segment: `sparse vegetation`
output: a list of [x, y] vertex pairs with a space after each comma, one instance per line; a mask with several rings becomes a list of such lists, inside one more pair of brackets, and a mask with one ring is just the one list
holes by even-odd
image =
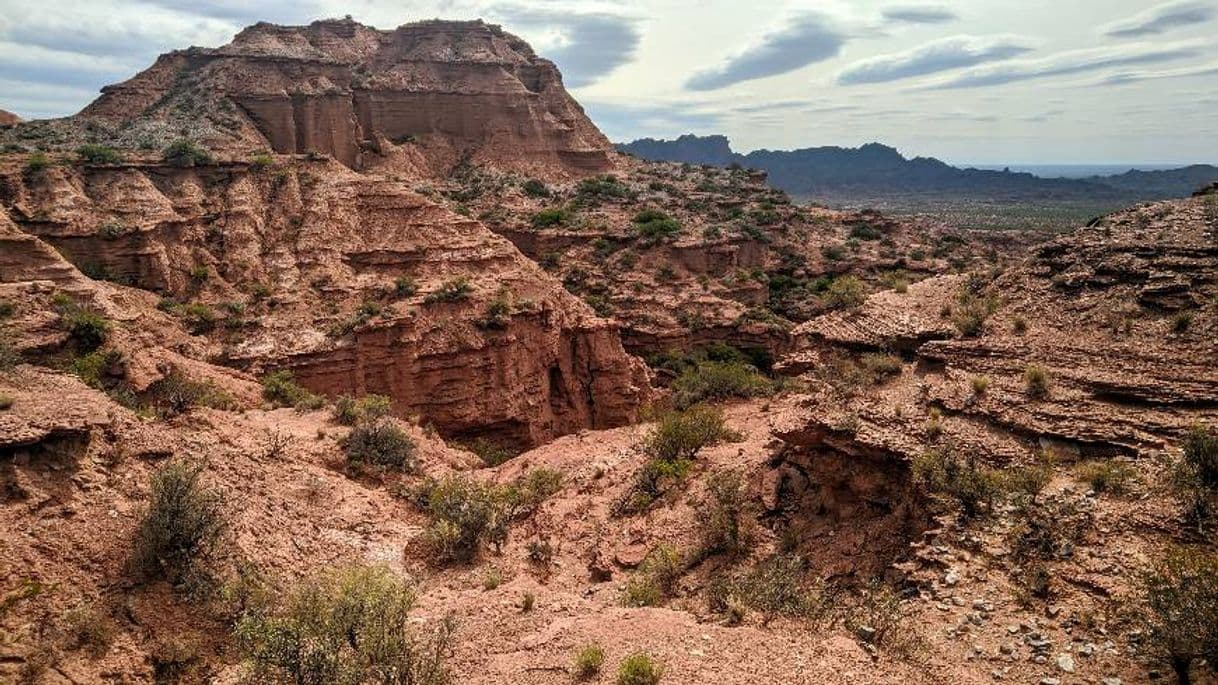
[[391, 409], [391, 399], [386, 396], [375, 394], [369, 394], [357, 399], [348, 395], [341, 395], [335, 401], [332, 416], [333, 420], [343, 425], [354, 426], [362, 422], [375, 422], [388, 415]]
[[761, 613], [763, 625], [780, 616], [810, 620], [818, 620], [826, 617], [832, 605], [832, 600], [823, 583], [808, 578], [806, 561], [802, 557], [792, 554], [777, 554], [760, 562], [750, 569], [731, 577], [715, 579], [708, 593], [712, 610], [735, 614], [738, 620], [749, 610]]
[[479, 457], [486, 466], [497, 466], [504, 463], [518, 455], [519, 451], [512, 448], [506, 444], [494, 441], [484, 437], [478, 437], [461, 446]]
[[755, 367], [743, 361], [731, 360], [727, 361], [705, 361], [683, 371], [672, 384], [674, 405], [679, 409], [684, 409], [705, 401], [717, 401], [733, 398], [747, 398], [772, 394], [776, 388], [774, 382], [759, 373]]
[[444, 685], [451, 681], [445, 661], [455, 641], [455, 622], [450, 618], [442, 619], [434, 629], [425, 633], [409, 615], [415, 604], [415, 592], [408, 584], [383, 567], [356, 567], [315, 577], [288, 592], [282, 600], [246, 612], [236, 625], [235, 638], [256, 677], [263, 681], [295, 683], [299, 685], [327, 685], [333, 683], [393, 683], [397, 685]]
[[972, 288], [964, 287], [958, 294], [952, 317], [952, 322], [961, 337], [976, 337], [983, 333], [986, 321], [998, 309], [998, 299], [991, 297], [984, 297], [975, 293]]
[[358, 471], [370, 469], [388, 471], [411, 472], [416, 469], [415, 454], [417, 445], [402, 429], [386, 416], [381, 415], [373, 418], [365, 418], [340, 441], [349, 468]]
[[551, 194], [545, 183], [537, 179], [528, 179], [521, 184], [521, 188], [525, 195], [535, 198], [547, 197]]
[[656, 685], [660, 682], [663, 672], [663, 667], [657, 663], [653, 658], [644, 653], [637, 653], [629, 656], [620, 664], [616, 681], [617, 685]]
[[202, 465], [179, 460], [168, 463], [153, 474], [150, 486], [149, 502], [136, 533], [132, 560], [135, 570], [145, 579], [163, 579], [192, 590], [206, 589], [212, 581], [208, 566], [213, 561], [228, 526], [223, 495], [202, 482]]
[[534, 214], [530, 220], [531, 225], [535, 228], [546, 228], [565, 225], [569, 222], [572, 216], [571, 212], [567, 208], [559, 207], [552, 207], [540, 211]]
[[623, 605], [633, 607], [659, 606], [667, 599], [675, 595], [677, 585], [683, 570], [682, 558], [674, 548], [661, 544], [650, 551], [636, 572], [627, 582], [622, 599]]
[[86, 144], [76, 149], [80, 161], [86, 164], [96, 165], [109, 164], [121, 164], [124, 160], [123, 156], [115, 149], [106, 145], [96, 144]]
[[163, 151], [162, 158], [164, 162], [172, 166], [181, 167], [190, 167], [206, 165], [213, 161], [211, 153], [205, 148], [193, 141], [186, 139], [182, 139], [172, 143]]
[[473, 291], [473, 287], [467, 277], [459, 277], [444, 282], [438, 289], [426, 295], [424, 299], [424, 304], [432, 304], [442, 302], [454, 302], [463, 300], [468, 298]]
[[651, 209], [640, 211], [633, 219], [636, 233], [647, 242], [661, 242], [674, 237], [681, 233], [682, 228], [680, 223], [662, 211]]
[[1077, 472], [1079, 476], [1097, 493], [1105, 493], [1122, 494], [1128, 491], [1131, 484], [1136, 478], [1137, 472], [1130, 464], [1120, 461], [1108, 460], [1090, 462], [1080, 465]]
[[821, 295], [821, 301], [824, 306], [833, 309], [853, 308], [861, 305], [866, 299], [867, 294], [865, 285], [857, 277], [850, 275], [835, 277]]
[[1146, 646], [1151, 655], [1170, 666], [1181, 685], [1192, 682], [1191, 673], [1195, 662], [1205, 660], [1212, 671], [1218, 664], [1218, 556], [1195, 548], [1179, 548], [1168, 553], [1140, 576], [1139, 582], [1142, 605], [1139, 617], [1146, 634]]
[[33, 175], [38, 174], [52, 166], [52, 162], [45, 153], [39, 152], [35, 152], [28, 158], [24, 169], [25, 173]]
[[957, 506], [967, 519], [989, 511], [1000, 492], [1000, 477], [998, 472], [981, 466], [972, 458], [960, 459], [950, 455], [944, 450], [930, 451], [915, 459], [912, 466], [913, 481], [925, 494]]
[[971, 379], [971, 386], [974, 396], [980, 396], [985, 394], [989, 387], [990, 381], [987, 376], [976, 376]]
[[751, 502], [747, 494], [743, 478], [736, 472], [727, 471], [713, 474], [707, 481], [708, 494], [697, 508], [698, 547], [694, 555], [695, 561], [714, 555], [722, 555], [732, 558], [744, 557], [752, 550], [755, 534], [755, 522]]
[[395, 278], [393, 292], [394, 296], [398, 298], [407, 298], [415, 295], [418, 291], [418, 286], [414, 279], [406, 275]]
[[60, 326], [67, 331], [70, 339], [77, 350], [85, 353], [94, 351], [103, 345], [108, 338], [112, 326], [109, 320], [99, 313], [81, 306], [66, 295], [60, 294], [53, 297], [53, 304], [60, 318]]
[[660, 415], [655, 426], [650, 430], [643, 442], [642, 448], [649, 458], [637, 475], [634, 485], [615, 506], [615, 514], [626, 515], [646, 509], [675, 483], [682, 481], [692, 467], [694, 458], [702, 448], [721, 442], [737, 439], [737, 434], [726, 427], [721, 412], [703, 405], [698, 405], [683, 411], [666, 412]]
[[165, 376], [149, 385], [145, 393], [148, 399], [148, 406], [160, 416], [174, 416], [183, 413], [196, 406], [203, 406], [221, 409], [232, 409], [237, 405], [233, 397], [219, 388], [213, 383], [195, 381], [177, 368], [173, 368]]
[[590, 644], [581, 648], [574, 659], [573, 672], [576, 678], [582, 680], [588, 680], [596, 676], [602, 669], [605, 659], [605, 650], [598, 644]]
[[1182, 457], [1174, 469], [1173, 479], [1175, 488], [1186, 507], [1186, 518], [1200, 530], [1204, 531], [1218, 515], [1218, 433], [1212, 428], [1199, 425], [1192, 427], [1184, 439]]
[[1042, 399], [1048, 396], [1050, 387], [1049, 374], [1045, 368], [1037, 364], [1030, 364], [1025, 368], [1024, 377], [1025, 390], [1028, 396], [1037, 399]]
[[325, 398], [311, 393], [296, 382], [291, 371], [286, 369], [270, 373], [262, 378], [263, 398], [277, 407], [294, 407], [300, 410], [311, 410], [324, 406]]

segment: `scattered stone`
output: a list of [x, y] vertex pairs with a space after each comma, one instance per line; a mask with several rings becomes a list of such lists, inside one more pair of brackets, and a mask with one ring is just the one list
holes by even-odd
[[1075, 663], [1072, 657], [1067, 654], [1062, 654], [1057, 657], [1056, 662], [1058, 668], [1067, 673], [1073, 673], [1075, 670]]

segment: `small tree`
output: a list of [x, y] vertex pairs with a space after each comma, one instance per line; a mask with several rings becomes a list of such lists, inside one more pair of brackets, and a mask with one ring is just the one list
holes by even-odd
[[111, 147], [99, 144], [87, 144], [77, 148], [77, 153], [81, 161], [87, 164], [119, 164], [124, 161], [123, 157], [118, 151]]
[[1147, 646], [1154, 655], [1170, 665], [1182, 685], [1190, 684], [1193, 661], [1206, 658], [1212, 669], [1218, 662], [1218, 556], [1191, 549], [1183, 548], [1170, 552], [1142, 575], [1140, 585], [1145, 606], [1141, 616], [1146, 628]]
[[222, 494], [202, 484], [202, 465], [181, 461], [172, 461], [153, 474], [150, 486], [149, 504], [137, 531], [133, 560], [137, 571], [148, 579], [163, 578], [175, 584], [194, 585], [209, 578], [204, 566], [214, 555], [228, 526]]
[[213, 161], [211, 153], [205, 148], [191, 140], [181, 139], [170, 144], [164, 151], [162, 157], [165, 163], [178, 167], [191, 167], [209, 164]]

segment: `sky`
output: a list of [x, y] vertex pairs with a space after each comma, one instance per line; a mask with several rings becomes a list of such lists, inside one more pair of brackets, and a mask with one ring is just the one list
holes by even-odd
[[1218, 163], [1218, 0], [715, 0], [311, 0], [41, 0], [0, 0], [0, 106], [29, 119], [62, 116], [81, 110], [105, 84], [121, 81], [151, 64], [159, 53], [192, 45], [214, 47], [227, 43], [242, 27], [260, 20], [292, 25], [344, 14], [382, 29], [426, 18], [487, 19], [528, 40], [538, 53], [557, 62], [568, 88], [611, 139], [671, 138], [684, 133], [728, 135], [737, 151], [885, 142], [909, 156], [933, 156], [958, 164], [1158, 164]]

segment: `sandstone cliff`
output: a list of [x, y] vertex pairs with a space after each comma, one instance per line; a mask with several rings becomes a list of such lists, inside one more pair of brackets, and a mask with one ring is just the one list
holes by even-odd
[[21, 122], [23, 120], [16, 115], [10, 112], [4, 110], [0, 110], [0, 127], [5, 127], [14, 125]]
[[216, 148], [271, 149], [280, 153], [325, 153], [353, 168], [383, 165], [442, 175], [460, 163], [485, 164], [543, 175], [578, 175], [607, 169], [611, 145], [566, 91], [555, 64], [537, 56], [525, 42], [495, 26], [480, 22], [427, 21], [382, 31], [345, 19], [289, 27], [260, 23], [247, 28], [220, 49], [192, 48], [162, 55], [152, 67], [124, 82], [104, 88], [101, 96], [72, 119], [44, 124], [60, 133], [52, 138], [75, 140], [90, 130], [127, 147], [162, 147], [184, 131]]

